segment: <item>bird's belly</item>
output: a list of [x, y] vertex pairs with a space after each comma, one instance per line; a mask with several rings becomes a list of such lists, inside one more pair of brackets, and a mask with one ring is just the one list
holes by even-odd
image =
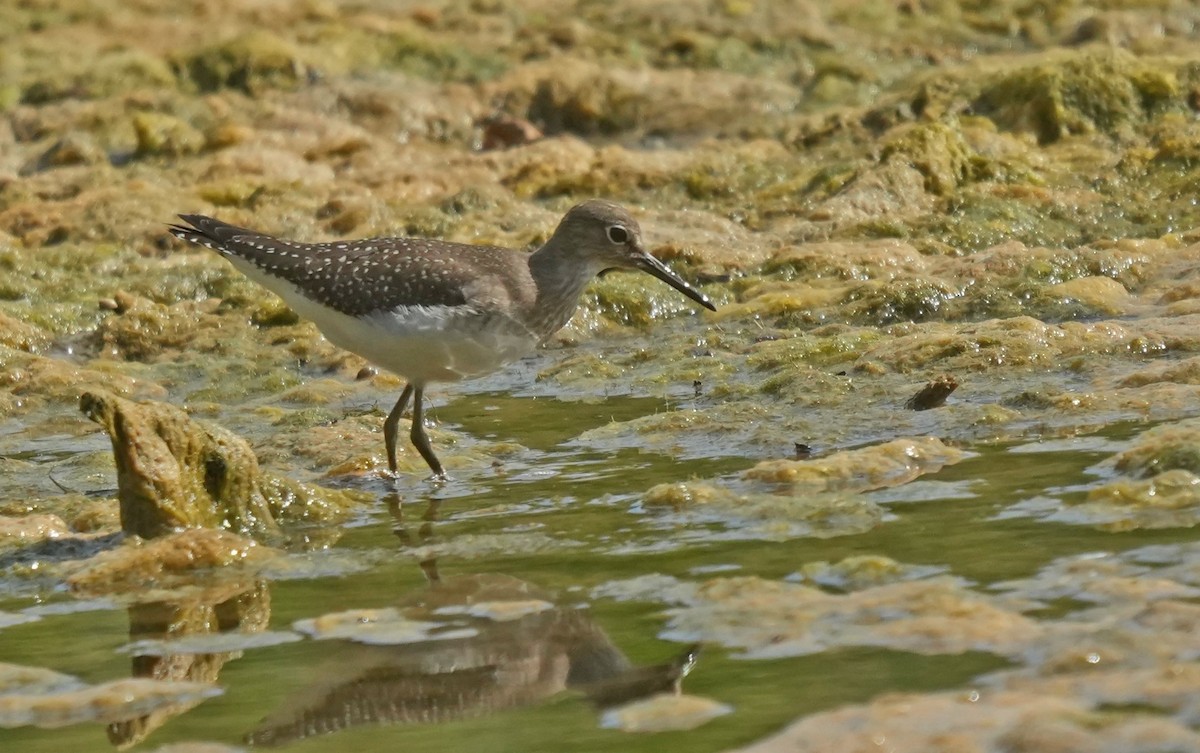
[[492, 318], [457, 307], [433, 306], [402, 307], [394, 311], [378, 312], [362, 317], [348, 316], [305, 299], [301, 302], [289, 301], [301, 316], [313, 320], [329, 341], [405, 378], [419, 384], [437, 381], [453, 381], [483, 375], [525, 355], [537, 347], [536, 339], [507, 320]]

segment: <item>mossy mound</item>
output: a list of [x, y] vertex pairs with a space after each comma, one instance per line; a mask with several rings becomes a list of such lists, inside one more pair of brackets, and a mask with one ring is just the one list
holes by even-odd
[[1001, 73], [985, 85], [973, 104], [974, 111], [989, 117], [1003, 128], [1032, 132], [1041, 144], [1049, 144], [1070, 135], [1097, 132], [1114, 135], [1145, 122], [1149, 116], [1167, 109], [1182, 109], [1181, 83], [1172, 61], [1139, 58], [1122, 50], [1103, 49], [1069, 53], [1065, 58], [1048, 60]]
[[267, 31], [255, 30], [240, 35], [228, 41], [180, 55], [172, 62], [178, 72], [188, 78], [204, 93], [226, 88], [239, 89], [251, 95], [273, 88], [293, 88], [307, 80], [310, 70], [295, 44]]
[[275, 539], [282, 537], [281, 521], [335, 522], [344, 516], [353, 502], [352, 494], [324, 489], [262, 472], [253, 451], [244, 440], [218, 425], [194, 421], [181, 410], [162, 403], [136, 403], [101, 391], [83, 393], [79, 408], [89, 418], [102, 426], [112, 441], [116, 465], [122, 528], [128, 533], [151, 539], [183, 528], [223, 528], [239, 533]]

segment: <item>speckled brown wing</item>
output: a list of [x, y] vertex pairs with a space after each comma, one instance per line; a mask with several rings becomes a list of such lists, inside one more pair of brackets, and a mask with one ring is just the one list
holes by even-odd
[[467, 292], [511, 260], [519, 253], [508, 249], [402, 237], [376, 238], [341, 242], [303, 243], [285, 240], [228, 224], [203, 215], [179, 215], [190, 226], [170, 225], [170, 232], [177, 237], [249, 263], [266, 274], [288, 282], [309, 298], [349, 316], [363, 316], [404, 306], [467, 306]]

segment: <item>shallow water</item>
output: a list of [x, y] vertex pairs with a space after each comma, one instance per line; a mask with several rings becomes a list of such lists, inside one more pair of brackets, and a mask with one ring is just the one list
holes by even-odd
[[[376, 506], [349, 526], [335, 548], [305, 554], [296, 572], [262, 576], [255, 599], [268, 602], [269, 630], [291, 632], [295, 621], [346, 610], [382, 608], [484, 575], [506, 575], [544, 592], [569, 612], [576, 608], [637, 666], [667, 662], [684, 650], [685, 643], [660, 639], [665, 622], [663, 601], [610, 599], [594, 589], [654, 572], [686, 581], [749, 575], [782, 580], [808, 564], [868, 553], [964, 579], [983, 592], [993, 583], [1032, 576], [1052, 561], [1077, 553], [1114, 552], [1194, 538], [1177, 530], [1104, 533], [1090, 528], [1004, 514], [1015, 504], [1035, 496], [1071, 497], [1097, 477], [1089, 470], [1142, 427], [1117, 425], [1101, 435], [1054, 442], [975, 446], [966, 460], [906, 486], [870, 493], [887, 510], [884, 522], [866, 533], [825, 538], [798, 537], [780, 541], [757, 540], [717, 517], [708, 520], [645, 508], [639, 492], [659, 480], [729, 475], [752, 465], [750, 457], [684, 461], [630, 449], [612, 450], [571, 440], [592, 426], [654, 413], [668, 406], [660, 399], [613, 397], [586, 404], [485, 391], [456, 397], [434, 411], [437, 419], [498, 440], [519, 439], [535, 456], [503, 475], [485, 470], [436, 488], [421, 480], [400, 480], [402, 502], [383, 492]], [[883, 692], [969, 688], [980, 675], [1014, 664], [988, 651], [920, 654], [881, 646], [838, 647], [803, 656], [745, 659], [739, 650], [708, 641], [682, 687], [686, 693], [715, 699], [733, 710], [697, 730], [642, 736], [600, 727], [601, 711], [581, 693], [549, 685], [518, 702], [478, 700], [442, 723], [371, 724], [294, 743], [289, 749], [526, 750], [662, 749], [719, 750], [756, 739], [799, 717], [843, 704], [867, 702]], [[149, 736], [147, 745], [199, 739], [237, 745], [260, 721], [305, 687], [337, 674], [345, 665], [382, 663], [405, 646], [372, 647], [366, 660], [362, 643], [307, 639], [256, 648], [228, 660], [215, 680], [224, 693], [169, 721]], [[86, 601], [76, 608], [66, 595], [0, 599], [0, 613], [41, 613], [41, 620], [4, 629], [0, 661], [55, 669], [92, 684], [129, 675], [131, 656], [122, 649], [146, 630], [140, 608]], [[57, 729], [14, 728], [1, 733], [8, 749], [25, 751], [100, 750], [107, 747], [102, 724], [88, 723]], [[516, 653], [553, 654], [536, 629], [498, 639]], [[53, 463], [56, 453], [30, 453], [31, 462]], [[490, 673], [521, 673], [499, 664]], [[154, 609], [187, 608], [187, 601]]]

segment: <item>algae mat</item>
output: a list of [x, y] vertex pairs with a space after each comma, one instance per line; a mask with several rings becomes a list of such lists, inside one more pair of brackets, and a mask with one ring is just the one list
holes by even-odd
[[[1200, 173], [1200, 12], [1190, 3], [672, 2], [182, 3], [95, 2], [9, 4], [0, 11], [0, 742], [8, 750], [453, 749], [474, 750], [1200, 750], [1197, 708], [1200, 479]], [[655, 281], [616, 273], [593, 282], [573, 322], [535, 355], [485, 379], [434, 389], [429, 432], [454, 481], [435, 487], [410, 449], [395, 481], [383, 471], [381, 422], [402, 384], [325, 342], [313, 327], [209, 253], [177, 244], [163, 230], [177, 212], [198, 211], [302, 240], [402, 234], [533, 248], [569, 206], [596, 195], [633, 207], [653, 251], [719, 304], [705, 315]], [[234, 505], [121, 527], [131, 491], [169, 490], [172, 505], [234, 493]]]

